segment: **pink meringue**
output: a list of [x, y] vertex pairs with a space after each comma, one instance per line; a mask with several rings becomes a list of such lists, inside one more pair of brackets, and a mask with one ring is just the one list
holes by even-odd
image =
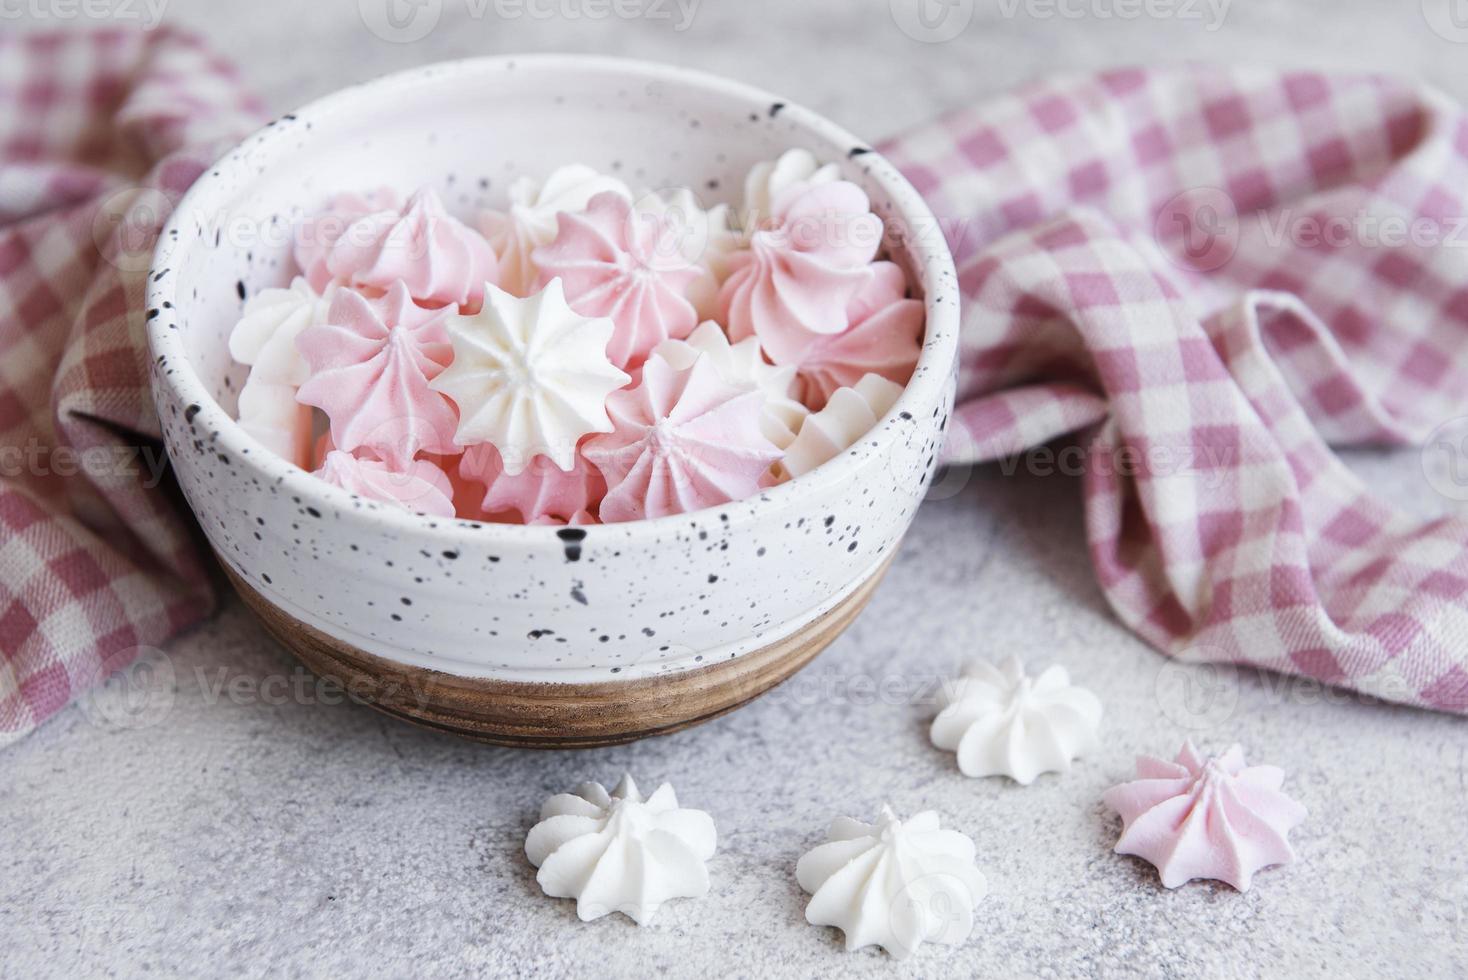
[[1286, 837], [1307, 815], [1306, 809], [1282, 793], [1283, 771], [1273, 766], [1246, 767], [1242, 746], [1234, 745], [1220, 757], [1205, 761], [1188, 740], [1173, 763], [1150, 757], [1137, 758], [1138, 780], [1114, 787], [1104, 794], [1103, 801], [1122, 816], [1123, 829], [1114, 851], [1138, 856], [1157, 866], [1163, 886], [1173, 889], [1193, 879], [1217, 879], [1241, 891], [1248, 891], [1255, 872], [1268, 866], [1291, 863], [1296, 857]]
[[365, 447], [398, 470], [405, 470], [417, 453], [455, 454], [453, 435], [458, 421], [451, 403], [428, 385], [453, 357], [444, 324], [449, 310], [426, 310], [412, 303], [405, 286], [398, 281], [380, 299], [368, 299], [349, 289], [340, 289], [328, 312], [327, 323], [306, 328], [296, 343], [312, 374], [296, 395], [301, 403], [322, 409], [330, 419], [332, 440], [337, 448], [351, 453]]
[[658, 517], [701, 509], [750, 496], [758, 491], [767, 470], [782, 454], [760, 431], [764, 396], [750, 387], [733, 386], [723, 380], [708, 356], [699, 356], [689, 368], [679, 371], [655, 354], [644, 363], [640, 386], [611, 394], [607, 407], [615, 428], [612, 433], [588, 439], [581, 451], [605, 476], [609, 489], [600, 507], [600, 519], [606, 523]]
[[721, 327], [715, 321], [704, 321], [684, 340], [667, 340], [658, 345], [654, 351], [676, 369], [686, 369], [701, 355], [709, 359], [726, 382], [736, 386], [753, 387], [763, 395], [762, 429], [769, 440], [783, 450], [794, 441], [808, 410], [802, 403], [790, 397], [797, 379], [794, 366], [775, 366], [766, 361], [754, 337], [731, 345]]
[[484, 443], [466, 450], [458, 466], [461, 477], [484, 485], [481, 508], [487, 515], [514, 511], [523, 523], [536, 523], [546, 518], [568, 521], [598, 505], [607, 486], [599, 471], [578, 454], [570, 471], [564, 470], [548, 457], [536, 455], [524, 470], [514, 476], [506, 473], [499, 453], [492, 444]]
[[697, 312], [685, 294], [703, 271], [683, 258], [677, 228], [656, 216], [634, 211], [627, 199], [610, 191], [593, 196], [583, 214], [560, 213], [558, 234], [551, 244], [535, 249], [533, 259], [540, 270], [542, 283], [561, 278], [570, 307], [585, 316], [612, 318], [616, 328], [606, 354], [621, 368], [639, 365], [660, 341], [687, 336], [697, 323]]
[[831, 183], [841, 180], [839, 168], [835, 163], [822, 164], [808, 151], [802, 148], [791, 148], [776, 159], [757, 162], [747, 174], [744, 184], [744, 201], [739, 217], [741, 227], [747, 236], [770, 222], [773, 211], [773, 202], [789, 187], [801, 182], [813, 185]]
[[299, 224], [296, 229], [293, 252], [296, 263], [312, 289], [323, 294], [333, 278], [327, 266], [328, 259], [334, 246], [352, 224], [373, 212], [401, 209], [401, 198], [393, 188], [382, 187], [364, 192], [349, 192], [337, 195], [330, 200], [324, 209]]
[[891, 261], [872, 264], [873, 278], [852, 300], [846, 310], [851, 327], [838, 334], [819, 334], [791, 327], [761, 337], [762, 347], [774, 363], [798, 368], [798, 391], [801, 402], [818, 411], [838, 388], [854, 386], [866, 374], [876, 374], [898, 384], [907, 383], [918, 360], [926, 312], [922, 301], [905, 298], [907, 283], [902, 270]]
[[534, 250], [553, 241], [557, 233], [559, 213], [584, 211], [592, 197], [604, 192], [611, 192], [630, 199], [630, 191], [622, 181], [582, 164], [570, 164], [557, 168], [540, 183], [529, 177], [516, 178], [509, 186], [509, 210], [504, 212], [491, 210], [481, 213], [479, 224], [500, 257], [500, 286], [515, 296], [526, 297], [536, 290], [540, 274], [531, 257]]
[[422, 304], [456, 304], [477, 307], [482, 300], [484, 285], [497, 279], [497, 258], [485, 237], [448, 214], [437, 193], [427, 186], [412, 194], [405, 207], [380, 210], [360, 217], [332, 244], [326, 265], [331, 275], [362, 287], [385, 290], [400, 280], [414, 299]]
[[315, 476], [362, 498], [394, 504], [418, 513], [441, 517], [453, 517], [455, 513], [450, 480], [440, 467], [427, 460], [416, 460], [400, 471], [381, 461], [356, 457], [348, 453], [334, 450], [329, 452]]
[[848, 328], [847, 306], [873, 276], [869, 266], [880, 244], [883, 222], [869, 210], [867, 195], [853, 183], [841, 181], [816, 185], [801, 182], [788, 187], [776, 197], [771, 223], [752, 234], [749, 249], [735, 255], [731, 261], [732, 272], [720, 291], [720, 308], [731, 339], [737, 342], [755, 334], [766, 349], [783, 341], [782, 332], [798, 331], [788, 342], [796, 345], [805, 333], [836, 334]]

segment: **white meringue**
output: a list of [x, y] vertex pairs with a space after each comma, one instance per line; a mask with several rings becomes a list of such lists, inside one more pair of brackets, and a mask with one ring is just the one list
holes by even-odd
[[300, 386], [309, 376], [308, 364], [296, 348], [296, 337], [308, 326], [323, 323], [337, 287], [330, 284], [322, 295], [315, 292], [304, 277], [296, 276], [288, 288], [266, 288], [250, 297], [244, 305], [240, 319], [229, 336], [229, 351], [234, 361], [251, 367], [250, 382]]
[[800, 182], [816, 185], [834, 182], [840, 179], [839, 167], [833, 163], [821, 165], [809, 151], [798, 148], [788, 150], [775, 160], [761, 161], [753, 166], [746, 177], [741, 215], [741, 229], [746, 236], [752, 234], [761, 222], [771, 220], [774, 201], [783, 191]]
[[527, 176], [516, 179], [509, 187], [510, 206], [508, 212], [488, 211], [481, 215], [480, 227], [499, 257], [499, 285], [517, 296], [526, 296], [536, 289], [539, 273], [530, 255], [535, 249], [554, 241], [558, 230], [557, 213], [582, 211], [596, 194], [611, 190], [630, 201], [631, 193], [625, 182], [582, 164], [569, 164], [556, 169], [541, 183]]
[[786, 449], [786, 454], [778, 465], [782, 477], [791, 478], [801, 476], [835, 457], [852, 445], [874, 426], [892, 407], [903, 390], [902, 386], [878, 375], [868, 373], [855, 386], [838, 388], [831, 396], [824, 408], [805, 419], [796, 437]]
[[941, 830], [938, 813], [927, 810], [901, 822], [885, 804], [873, 825], [840, 816], [829, 826], [828, 841], [800, 857], [796, 871], [798, 884], [813, 896], [805, 911], [809, 923], [842, 929], [848, 952], [875, 943], [899, 960], [912, 953], [924, 941], [948, 945], [959, 945], [969, 936], [974, 923], [973, 910], [988, 890], [985, 878], [976, 866], [973, 840], [954, 830]]
[[312, 408], [296, 401], [297, 386], [290, 384], [257, 381], [252, 374], [241, 390], [238, 401], [237, 419], [241, 428], [272, 452], [303, 469], [310, 467], [312, 443]]
[[1009, 657], [998, 666], [979, 661], [968, 666], [961, 677], [944, 692], [945, 706], [932, 723], [930, 737], [935, 747], [956, 752], [959, 769], [969, 777], [1004, 775], [1026, 786], [1044, 772], [1067, 772], [1073, 759], [1095, 749], [1103, 706], [1092, 692], [1072, 684], [1065, 668], [1057, 664], [1030, 679], [1018, 657]]
[[530, 831], [525, 842], [526, 857], [538, 868], [537, 881], [547, 896], [577, 899], [577, 917], [586, 922], [620, 911], [640, 925], [647, 923], [665, 901], [676, 898], [698, 898], [708, 893], [710, 884], [705, 862], [714, 854], [718, 837], [712, 818], [704, 811], [679, 807], [673, 788], [665, 782], [645, 800], [629, 775], [624, 775], [610, 795], [600, 783], [588, 782], [570, 793], [553, 796], [542, 807], [539, 821]]
[[728, 274], [730, 257], [741, 245], [740, 236], [731, 228], [729, 206], [721, 204], [705, 209], [696, 194], [689, 188], [678, 188], [668, 191], [644, 191], [633, 203], [634, 214], [641, 219], [654, 221], [672, 230], [672, 234], [658, 238], [676, 244], [683, 262], [700, 270], [701, 275], [688, 286], [686, 294], [701, 319], [710, 319], [717, 313], [719, 288]]
[[578, 442], [587, 434], [612, 431], [605, 404], [607, 395], [630, 382], [630, 377], [612, 364], [605, 352], [614, 328], [612, 319], [583, 317], [569, 307], [558, 278], [537, 293], [523, 300], [487, 283], [483, 310], [471, 316], [451, 316], [445, 324], [455, 353], [451, 364], [430, 383], [432, 388], [443, 393], [458, 406], [460, 417], [455, 439], [464, 448], [487, 441], [499, 451], [506, 474], [519, 474], [536, 454], [547, 456], [566, 472], [574, 467]]
[[779, 448], [784, 449], [794, 440], [809, 410], [790, 395], [796, 380], [796, 366], [783, 367], [770, 364], [763, 358], [757, 338], [751, 337], [732, 345], [722, 328], [715, 321], [704, 321], [685, 340], [664, 340], [653, 350], [677, 370], [690, 368], [701, 352], [706, 355], [726, 383], [741, 387], [754, 388], [765, 397], [761, 426], [762, 434]]

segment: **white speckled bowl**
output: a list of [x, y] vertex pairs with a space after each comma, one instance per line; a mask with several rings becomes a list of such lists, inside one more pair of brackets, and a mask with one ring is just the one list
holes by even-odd
[[[850, 619], [832, 612], [866, 591], [902, 538], [930, 478], [953, 397], [958, 305], [953, 263], [925, 204], [893, 167], [861, 142], [814, 113], [746, 86], [695, 72], [636, 62], [573, 55], [471, 60], [430, 66], [336, 93], [276, 121], [242, 143], [196, 184], [176, 209], [157, 249], [148, 299], [155, 399], [179, 481], [212, 546], [241, 591], [278, 636], [318, 670], [334, 667], [371, 682], [363, 698], [417, 720], [486, 737], [533, 744], [614, 740], [679, 727], [743, 702], [813, 656]], [[226, 341], [245, 295], [289, 281], [289, 229], [337, 190], [392, 184], [403, 190], [431, 182], [460, 213], [504, 203], [504, 188], [516, 174], [542, 175], [566, 162], [584, 162], [645, 187], [691, 186], [709, 202], [738, 199], [748, 167], [793, 146], [840, 163], [890, 225], [924, 231], [893, 246], [927, 301], [927, 334], [917, 371], [893, 410], [855, 447], [811, 473], [745, 501], [681, 516], [576, 531], [432, 519], [354, 498], [273, 456], [232, 421], [244, 369], [230, 361]], [[599, 735], [575, 730], [574, 712], [519, 706], [516, 724], [466, 724], [430, 690], [394, 700], [379, 687], [383, 674], [421, 686], [474, 692], [481, 703], [529, 691], [548, 704], [567, 691], [592, 715], [615, 716], [602, 702], [636, 691], [621, 708], [637, 716], [659, 690], [667, 694], [653, 723], [606, 722]], [[714, 665], [773, 649], [790, 668], [738, 681], [734, 690], [681, 709], [674, 678], [701, 677]]]

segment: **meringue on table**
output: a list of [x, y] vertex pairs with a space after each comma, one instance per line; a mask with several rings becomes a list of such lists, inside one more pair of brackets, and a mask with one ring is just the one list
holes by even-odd
[[697, 898], [707, 894], [710, 886], [706, 863], [716, 851], [717, 835], [713, 819], [704, 811], [680, 807], [673, 788], [665, 782], [651, 796], [644, 798], [629, 774], [609, 794], [600, 783], [588, 782], [569, 793], [553, 796], [542, 806], [539, 822], [530, 830], [524, 846], [528, 860], [539, 869], [536, 880], [548, 897], [577, 899], [577, 917], [587, 922], [618, 911], [640, 925], [646, 924], [664, 903], [674, 898]]
[[941, 829], [938, 813], [926, 810], [903, 822], [885, 804], [873, 825], [838, 816], [829, 827], [827, 842], [802, 855], [795, 869], [799, 885], [812, 896], [805, 913], [809, 923], [842, 929], [847, 951], [878, 944], [895, 958], [905, 958], [924, 941], [953, 946], [965, 942], [974, 924], [973, 910], [988, 890], [985, 878], [976, 866], [973, 840], [956, 831]]
[[1095, 749], [1103, 706], [1092, 692], [1072, 684], [1066, 669], [1056, 664], [1031, 679], [1017, 657], [1010, 657], [997, 666], [982, 661], [970, 665], [955, 683], [945, 689], [945, 705], [931, 725], [931, 739], [936, 747], [956, 752], [959, 769], [968, 777], [1004, 775], [1026, 786], [1044, 772], [1066, 772], [1075, 758]]
[[1112, 788], [1103, 795], [1104, 802], [1122, 816], [1123, 831], [1114, 848], [1116, 853], [1139, 856], [1157, 867], [1163, 887], [1176, 888], [1193, 879], [1218, 879], [1243, 892], [1250, 888], [1255, 872], [1269, 866], [1292, 863], [1296, 856], [1286, 837], [1308, 815], [1305, 808], [1281, 792], [1285, 773], [1275, 766], [1246, 766], [1243, 748], [1236, 743], [1221, 756], [1205, 759], [1188, 740], [1172, 762], [1145, 756], [1136, 759], [1138, 779]]

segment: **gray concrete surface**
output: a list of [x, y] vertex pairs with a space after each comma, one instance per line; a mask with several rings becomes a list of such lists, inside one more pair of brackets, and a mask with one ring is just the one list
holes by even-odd
[[[1272, 676], [1199, 673], [1170, 666], [1112, 619], [1086, 565], [1077, 483], [984, 470], [923, 509], [898, 561], [864, 617], [793, 684], [727, 718], [676, 736], [617, 749], [548, 755], [487, 748], [404, 727], [355, 704], [329, 704], [237, 604], [169, 648], [132, 706], [106, 691], [0, 755], [0, 976], [694, 976], [854, 975], [1460, 976], [1468, 971], [1468, 731], [1460, 719], [1379, 705]], [[504, 17], [517, 8], [444, 0], [439, 26], [416, 44], [387, 44], [364, 29], [356, 1], [170, 2], [166, 19], [200, 29], [241, 62], [249, 79], [280, 111], [351, 81], [438, 58], [527, 50], [603, 51], [695, 65], [773, 87], [873, 138], [1045, 71], [1196, 58], [1412, 71], [1468, 99], [1468, 47], [1435, 35], [1416, 3], [1234, 1], [1218, 29], [1187, 18], [1107, 19], [1110, 0], [1069, 3], [1081, 18], [1045, 17], [1045, 2], [980, 1], [969, 24], [950, 42], [922, 45], [897, 29], [886, 0], [832, 4], [703, 0], [684, 32], [672, 20]], [[1213, 749], [1240, 740], [1253, 759], [1279, 764], [1311, 816], [1294, 836], [1301, 863], [1262, 874], [1247, 896], [1204, 883], [1166, 893], [1145, 864], [1109, 854], [1118, 823], [1098, 802], [1102, 789], [1129, 774], [1134, 753], [1171, 753], [1187, 735]], [[896, 964], [877, 951], [843, 954], [838, 933], [805, 925], [793, 866], [837, 812], [869, 817], [885, 799], [904, 812], [931, 807], [973, 838], [990, 887], [969, 942]], [[714, 814], [721, 838], [708, 898], [671, 904], [641, 931], [620, 916], [582, 925], [568, 902], [541, 897], [520, 848], [542, 798], [588, 778], [613, 781], [625, 769], [645, 784], [671, 780], [684, 801]], [[1105, 748], [1069, 774], [1022, 788], [997, 780], [967, 781], [925, 738], [933, 686], [970, 657], [1011, 653], [1066, 665], [1106, 703]], [[1350, 458], [1384, 492], [1424, 515], [1450, 506], [1427, 487], [1414, 453]], [[5, 31], [58, 23], [59, 0], [44, 0], [25, 20], [0, 23]], [[529, 0], [534, 11], [593, 11], [576, 0]], [[119, 716], [151, 723], [119, 729]]]

